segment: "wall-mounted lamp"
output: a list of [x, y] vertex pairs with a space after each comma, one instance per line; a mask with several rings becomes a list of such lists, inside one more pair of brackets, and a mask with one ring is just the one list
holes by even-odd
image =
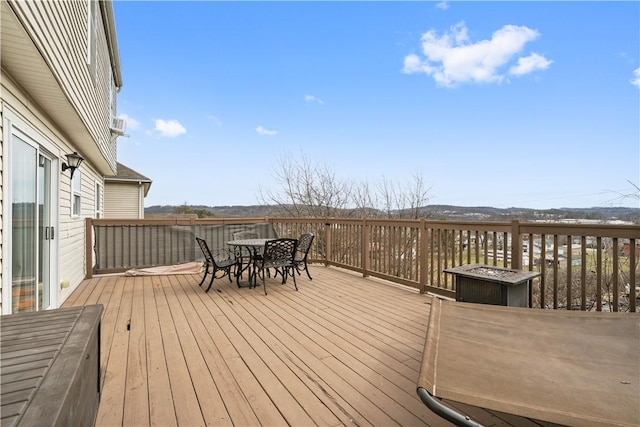
[[67, 163], [62, 162], [62, 170], [63, 172], [69, 169], [71, 170], [71, 174], [70, 178], [72, 178], [74, 172], [80, 165], [83, 162], [84, 158], [80, 156], [77, 152], [72, 153], [74, 154], [66, 154], [67, 159]]

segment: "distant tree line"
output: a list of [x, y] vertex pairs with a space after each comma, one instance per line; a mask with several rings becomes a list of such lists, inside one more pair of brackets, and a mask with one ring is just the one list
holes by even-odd
[[[183, 205], [175, 207], [153, 207], [144, 210], [149, 213], [195, 214], [200, 218], [246, 216], [279, 216], [302, 217], [416, 219], [497, 221], [518, 220], [522, 221], [575, 219], [606, 220], [614, 218], [640, 224], [640, 208], [606, 207], [578, 209], [566, 208], [541, 210], [522, 208], [467, 207], [453, 206], [433, 206], [428, 204], [430, 190], [421, 174], [417, 173], [406, 183], [383, 175], [375, 182], [356, 182], [340, 177], [331, 166], [311, 160], [303, 155], [297, 158], [283, 155], [272, 173], [278, 185], [271, 187], [259, 187], [258, 198], [262, 205], [212, 207]], [[637, 191], [623, 197], [640, 200], [640, 188], [630, 182]]]
[[190, 206], [186, 202], [182, 205], [174, 208], [174, 213], [180, 215], [197, 214], [198, 218], [202, 218], [215, 217], [216, 215], [208, 209], [202, 209], [194, 208]]

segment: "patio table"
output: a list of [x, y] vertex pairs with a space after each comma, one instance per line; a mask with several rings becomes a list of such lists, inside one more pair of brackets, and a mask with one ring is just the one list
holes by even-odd
[[[254, 273], [251, 267], [255, 258], [258, 254], [258, 251], [263, 249], [267, 241], [274, 239], [272, 238], [259, 238], [255, 239], [239, 239], [228, 241], [227, 245], [237, 248], [247, 248], [251, 258], [244, 267], [242, 263], [242, 258], [240, 258], [240, 262], [236, 274], [237, 283], [239, 287], [252, 287], [252, 278]], [[245, 270], [249, 273], [249, 282], [240, 283], [240, 278]]]
[[433, 297], [420, 375], [418, 381], [418, 395], [431, 410], [459, 425], [475, 425], [446, 406], [440, 409], [441, 399], [453, 401], [532, 419], [573, 426], [639, 426], [640, 421], [640, 317], [635, 313], [587, 312], [522, 308], [448, 301]]

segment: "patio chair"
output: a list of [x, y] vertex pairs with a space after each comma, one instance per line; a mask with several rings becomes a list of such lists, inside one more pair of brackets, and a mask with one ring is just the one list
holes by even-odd
[[312, 243], [314, 239], [314, 234], [310, 233], [304, 233], [299, 236], [297, 248], [294, 259], [294, 267], [297, 273], [300, 275], [300, 270], [305, 270], [308, 277], [310, 281], [313, 278], [311, 277], [307, 267], [307, 259]]
[[199, 285], [200, 287], [204, 283], [210, 268], [212, 269], [210, 282], [206, 292], [208, 292], [211, 288], [218, 271], [222, 271], [222, 275], [217, 278], [228, 276], [230, 282], [232, 282], [232, 277], [231, 269], [238, 266], [238, 261], [233, 252], [222, 249], [217, 252], [213, 255], [207, 244], [203, 239], [196, 237], [196, 240], [201, 249], [205, 259], [205, 268], [204, 275]]
[[265, 295], [267, 295], [265, 276], [268, 269], [273, 268], [283, 276], [282, 283], [286, 283], [289, 272], [293, 278], [295, 290], [298, 291], [295, 275], [294, 258], [297, 246], [297, 240], [290, 238], [281, 238], [277, 239], [266, 241], [262, 257], [254, 259], [253, 280], [253, 287], [256, 287], [257, 275], [261, 274]]

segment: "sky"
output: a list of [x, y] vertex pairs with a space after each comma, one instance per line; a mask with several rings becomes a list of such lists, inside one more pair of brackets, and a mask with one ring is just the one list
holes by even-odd
[[153, 180], [144, 206], [182, 204], [216, 206], [261, 204], [260, 190], [278, 192], [283, 188], [276, 178], [282, 159], [306, 160], [334, 172], [338, 180], [377, 186], [385, 180], [409, 189], [419, 176], [428, 188], [428, 204], [534, 208], [639, 206], [640, 164], [640, 1], [553, 2], [309, 1], [117, 1], [114, 6], [123, 85], [118, 97], [118, 115], [126, 119], [128, 137], [118, 137], [118, 161]]

